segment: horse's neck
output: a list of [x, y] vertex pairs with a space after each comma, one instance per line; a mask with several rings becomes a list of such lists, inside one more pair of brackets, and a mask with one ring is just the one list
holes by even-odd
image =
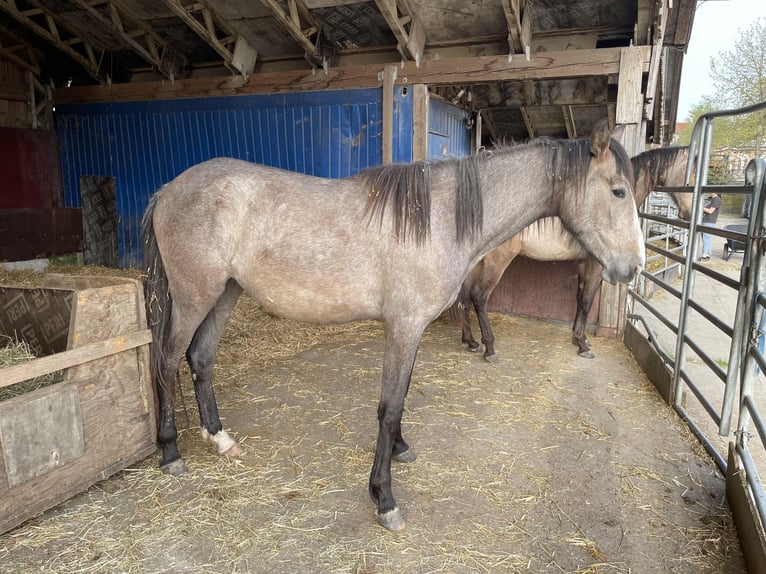
[[480, 241], [485, 252], [493, 249], [509, 239], [540, 218], [558, 214], [558, 209], [552, 183], [552, 176], [547, 165], [545, 148], [536, 146], [521, 150], [515, 150], [509, 154], [497, 157], [494, 165], [488, 166], [482, 175], [482, 191], [484, 202], [484, 223]]

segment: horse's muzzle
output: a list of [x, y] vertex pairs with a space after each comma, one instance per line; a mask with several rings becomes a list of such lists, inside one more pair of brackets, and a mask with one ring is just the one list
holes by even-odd
[[602, 273], [602, 279], [613, 285], [620, 283], [628, 283], [641, 273], [643, 268], [642, 264], [637, 264], [633, 265], [617, 265], [609, 268], [604, 266]]

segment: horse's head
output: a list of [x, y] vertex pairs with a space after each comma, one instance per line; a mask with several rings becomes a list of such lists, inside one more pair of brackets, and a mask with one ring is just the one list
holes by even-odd
[[[636, 203], [641, 205], [652, 190], [658, 187], [679, 187], [684, 185], [688, 154], [688, 147], [660, 147], [637, 154], [632, 160], [636, 185]], [[682, 219], [689, 220], [691, 216], [693, 195], [685, 192], [670, 192], [668, 194], [678, 208], [678, 216]], [[696, 164], [689, 184], [693, 185], [696, 172]]]
[[[606, 121], [602, 120], [594, 128], [590, 141], [590, 156], [584, 184], [578, 189], [569, 189], [562, 199], [559, 209], [559, 214], [564, 224], [582, 244], [603, 266], [602, 278], [611, 283], [630, 281], [643, 267], [645, 260], [644, 241], [640, 226], [634, 195], [634, 183], [631, 162], [625, 150], [611, 135]], [[576, 186], [576, 182], [570, 180], [567, 185]]]

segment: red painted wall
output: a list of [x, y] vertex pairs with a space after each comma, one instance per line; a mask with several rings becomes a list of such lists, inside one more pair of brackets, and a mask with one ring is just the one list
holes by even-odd
[[0, 209], [17, 208], [56, 208], [63, 207], [63, 193], [57, 140], [55, 132], [39, 130], [11, 128], [0, 128]]

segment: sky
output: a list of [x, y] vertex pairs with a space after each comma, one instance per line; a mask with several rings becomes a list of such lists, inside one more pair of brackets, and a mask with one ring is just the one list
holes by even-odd
[[709, 76], [710, 60], [723, 52], [732, 50], [739, 35], [750, 27], [751, 23], [759, 17], [766, 18], [766, 0], [698, 0], [692, 28], [691, 36], [683, 62], [677, 116], [677, 121], [684, 122], [692, 108], [700, 101], [702, 95], [713, 95], [713, 86]]

